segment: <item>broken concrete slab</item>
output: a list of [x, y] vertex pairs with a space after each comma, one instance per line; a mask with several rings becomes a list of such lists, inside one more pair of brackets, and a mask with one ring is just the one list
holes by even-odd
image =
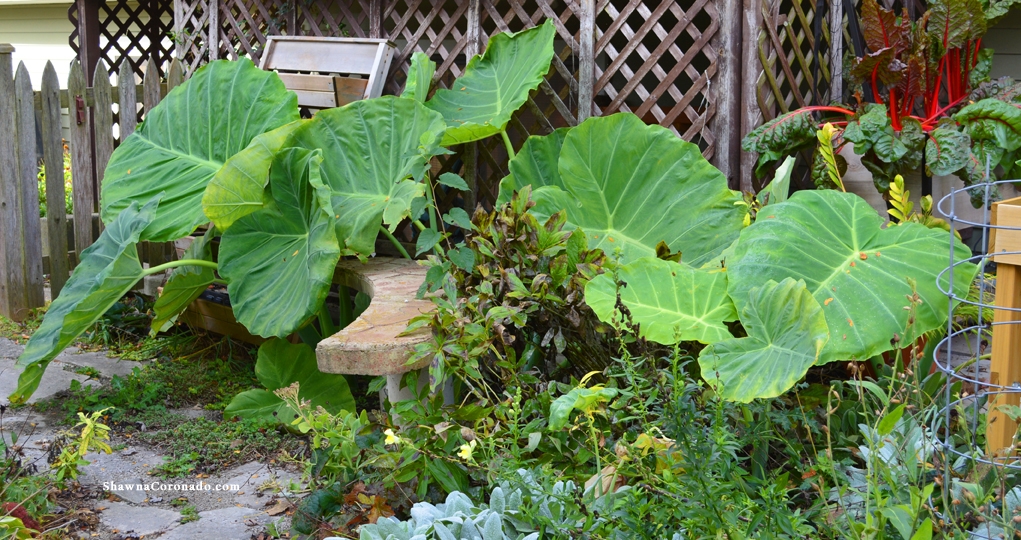
[[178, 526], [181, 516], [178, 512], [164, 509], [149, 507], [137, 507], [121, 502], [112, 502], [100, 513], [100, 520], [103, 525], [122, 534], [133, 534], [137, 536], [147, 536], [152, 535], [170, 530]]
[[124, 360], [110, 357], [101, 352], [81, 352], [64, 350], [53, 362], [58, 366], [71, 366], [73, 372], [75, 368], [92, 368], [97, 370], [103, 378], [111, 378], [115, 376], [125, 377], [131, 373], [134, 368], [144, 366], [149, 362], [140, 362]]
[[[60, 392], [68, 390], [73, 380], [78, 380], [83, 386], [92, 386], [98, 384], [98, 381], [90, 380], [87, 376], [63, 370], [59, 364], [54, 361], [55, 365], [51, 365], [42, 376], [39, 386], [27, 403], [35, 403], [49, 398]], [[16, 390], [21, 368], [17, 367], [13, 358], [0, 358], [0, 403], [7, 403], [7, 397]]]
[[265, 512], [243, 507], [231, 507], [203, 512], [198, 513], [199, 520], [180, 525], [161, 537], [161, 540], [213, 540], [248, 539], [272, 519]]
[[20, 355], [23, 350], [23, 346], [7, 338], [0, 338], [0, 358], [9, 359], [15, 359]]

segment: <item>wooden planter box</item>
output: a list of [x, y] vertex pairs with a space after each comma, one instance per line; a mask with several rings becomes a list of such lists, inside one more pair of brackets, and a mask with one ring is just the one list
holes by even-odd
[[[992, 349], [990, 371], [990, 384], [1005, 386], [1019, 385], [1018, 392], [996, 394], [990, 399], [987, 432], [987, 453], [998, 455], [1006, 453], [1015, 454], [1017, 449], [1003, 452], [1013, 444], [1018, 425], [997, 408], [1003, 405], [1019, 405], [1021, 401], [1021, 311], [1012, 311], [1008, 309], [1021, 310], [1021, 254], [996, 255], [1007, 252], [1021, 252], [1021, 230], [991, 229], [989, 252], [997, 266], [996, 289]], [[991, 214], [991, 224], [1002, 227], [1016, 227], [1021, 229], [1021, 197], [995, 202]]]

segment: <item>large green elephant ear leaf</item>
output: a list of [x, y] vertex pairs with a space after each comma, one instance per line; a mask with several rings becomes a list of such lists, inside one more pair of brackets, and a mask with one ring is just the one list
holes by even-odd
[[[173, 269], [153, 307], [154, 316], [151, 326], [151, 335], [170, 329], [180, 314], [214, 282], [215, 277], [213, 269], [207, 266], [186, 265]], [[196, 238], [185, 251], [182, 260], [197, 259], [213, 262], [211, 243], [213, 237], [219, 234], [212, 226], [202, 237]]]
[[[829, 190], [798, 192], [786, 202], [764, 208], [752, 225], [743, 231], [728, 264], [729, 291], [740, 313], [748, 306], [750, 290], [769, 280], [780, 281], [789, 277], [804, 280], [808, 289], [822, 307], [831, 335], [820, 361], [862, 360], [894, 348], [898, 336], [902, 343], [909, 343], [923, 333], [945, 325], [948, 300], [937, 285], [937, 276], [949, 265], [950, 233], [913, 223], [882, 228], [883, 221], [865, 201], [856, 195]], [[976, 271], [975, 265], [964, 264], [954, 271], [954, 289], [961, 297], [965, 294]], [[908, 325], [909, 314], [905, 297], [913, 293], [912, 281], [922, 302], [915, 310], [913, 325]], [[954, 238], [955, 260], [960, 261], [972, 255], [966, 247]]]
[[269, 179], [270, 167], [276, 154], [282, 149], [285, 142], [289, 137], [306, 120], [298, 120], [257, 136], [246, 148], [229, 158], [208, 183], [202, 198], [202, 205], [205, 216], [221, 231], [225, 231], [238, 219], [263, 207], [268, 201], [266, 189]]
[[228, 159], [244, 149], [259, 135], [299, 119], [296, 95], [286, 89], [276, 74], [258, 69], [249, 59], [235, 61], [214, 61], [201, 68], [187, 81], [176, 88], [147, 114], [146, 121], [112, 153], [103, 181], [101, 197], [101, 209], [104, 222], [110, 222], [133, 202], [142, 204], [161, 192], [165, 193], [154, 220], [141, 236], [141, 240], [168, 241], [188, 235], [199, 225], [208, 221], [203, 213], [202, 198], [209, 181]]
[[251, 333], [265, 337], [285, 337], [294, 331], [318, 311], [328, 292], [340, 253], [335, 231], [335, 218], [330, 208], [329, 195], [320, 178], [321, 151], [301, 148], [287, 148], [278, 154], [273, 163], [270, 181], [272, 202], [262, 209], [241, 218], [223, 234], [219, 252], [219, 272], [226, 281], [235, 316]]
[[496, 205], [500, 206], [510, 201], [514, 192], [519, 190], [525, 185], [531, 185], [534, 189], [550, 185], [564, 188], [558, 166], [559, 158], [563, 142], [571, 128], [558, 128], [552, 133], [542, 136], [530, 136], [516, 155], [508, 161], [509, 174], [501, 180]]
[[737, 320], [737, 313], [727, 293], [727, 275], [723, 270], [696, 269], [686, 264], [650, 257], [640, 259], [619, 268], [615, 276], [621, 283], [619, 290], [612, 274], [601, 274], [585, 285], [585, 300], [602, 322], [618, 325], [623, 323], [621, 314], [616, 306], [618, 292], [621, 301], [630, 313], [631, 320], [639, 325], [640, 336], [668, 346], [683, 341], [697, 341], [708, 344], [732, 337], [724, 322]]
[[542, 25], [517, 33], [501, 33], [492, 37], [484, 53], [471, 59], [460, 77], [455, 80], [450, 89], [437, 89], [433, 97], [426, 105], [443, 116], [448, 125], [441, 144], [448, 146], [484, 139], [504, 130], [513, 113], [527, 101], [530, 92], [538, 88], [549, 68], [554, 54], [553, 43], [556, 31], [552, 21], [547, 19]]
[[795, 385], [816, 362], [830, 334], [821, 306], [807, 289], [804, 282], [788, 278], [779, 283], [769, 280], [763, 286], [749, 289], [747, 302], [741, 313], [741, 321], [749, 336], [717, 342], [702, 350], [698, 359], [702, 375], [710, 386], [714, 386], [722, 399], [747, 403], [755, 399], [779, 396]]
[[[564, 187], [546, 186], [534, 190], [535, 207], [532, 212], [545, 217], [566, 208], [569, 226], [580, 228], [586, 233], [590, 246], [612, 255], [619, 247], [624, 264], [644, 256], [656, 256], [656, 245], [663, 240], [673, 252], [682, 252], [683, 260], [695, 267], [713, 261], [735, 240], [742, 228], [747, 208], [735, 204], [742, 201], [741, 193], [728, 189], [725, 176], [703, 158], [697, 146], [682, 140], [666, 128], [647, 125], [633, 114], [624, 113], [590, 118], [571, 130], [564, 139], [559, 161], [559, 174]], [[523, 178], [516, 178], [519, 183], [529, 183]]]
[[332, 414], [355, 410], [355, 402], [346, 380], [342, 375], [323, 373], [319, 371], [314, 350], [306, 344], [292, 344], [282, 339], [273, 338], [260, 346], [256, 366], [256, 376], [266, 389], [249, 390], [235, 397], [223, 412], [248, 418], [275, 419], [289, 424], [293, 417], [286, 417], [286, 413], [293, 413], [287, 405], [272, 392], [297, 382], [299, 386], [298, 398], [311, 402], [312, 408], [320, 406]]
[[425, 54], [421, 52], [415, 52], [412, 56], [406, 82], [405, 87], [400, 96], [413, 99], [423, 103], [427, 100], [432, 81], [436, 68], [436, 64]]
[[77, 337], [90, 327], [143, 277], [143, 269], [139, 261], [136, 246], [142, 231], [154, 220], [159, 202], [159, 195], [140, 208], [135, 201], [108, 224], [96, 242], [83, 251], [81, 262], [74, 270], [58, 297], [52, 302], [40, 326], [31, 338], [16, 363], [23, 368], [17, 389], [8, 397], [12, 403], [23, 403], [34, 393], [48, 364]]
[[442, 151], [438, 145], [444, 129], [442, 117], [415, 100], [390, 96], [383, 97], [355, 102], [341, 108], [321, 111], [309, 122], [297, 130], [287, 144], [307, 148], [321, 148], [323, 153], [323, 180], [331, 192], [332, 208], [337, 218], [337, 236], [345, 255], [352, 254], [365, 257], [374, 252], [375, 240], [382, 223], [393, 231], [403, 218], [410, 216], [411, 200], [424, 195], [424, 185], [414, 180], [424, 174], [430, 158]]

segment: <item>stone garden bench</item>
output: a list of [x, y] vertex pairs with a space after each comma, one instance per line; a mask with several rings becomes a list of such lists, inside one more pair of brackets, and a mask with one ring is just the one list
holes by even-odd
[[[316, 349], [319, 370], [325, 373], [385, 376], [388, 382], [384, 391], [392, 403], [411, 399], [415, 397], [409, 388], [400, 388], [401, 377], [407, 372], [424, 368], [428, 365], [428, 359], [412, 365], [407, 364], [415, 346], [431, 338], [429, 328], [424, 328], [406, 336], [401, 336], [411, 319], [434, 309], [433, 303], [426, 299], [416, 299], [416, 293], [424, 280], [427, 269], [414, 261], [398, 258], [376, 257], [365, 263], [354, 260], [340, 262], [334, 277], [335, 283], [360, 291], [371, 298], [370, 304], [360, 316], [339, 332], [322, 340]], [[419, 379], [421, 387], [429, 380], [425, 372]]]

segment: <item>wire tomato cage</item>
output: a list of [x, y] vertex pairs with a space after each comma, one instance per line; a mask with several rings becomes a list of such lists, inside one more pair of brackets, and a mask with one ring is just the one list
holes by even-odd
[[[930, 497], [929, 506], [936, 517], [945, 522], [971, 520], [972, 527], [967, 537], [978, 539], [1010, 538], [1021, 526], [1013, 521], [1013, 516], [1021, 516], [1021, 492], [1021, 441], [1016, 434], [1008, 452], [990, 454], [984, 446], [985, 417], [999, 403], [1017, 403], [1021, 395], [1021, 381], [991, 381], [988, 370], [983, 374], [981, 367], [988, 362], [986, 353], [995, 331], [1008, 331], [1004, 326], [1021, 324], [1021, 315], [1004, 317], [1002, 313], [1021, 312], [1021, 308], [1002, 307], [995, 304], [995, 279], [986, 276], [995, 266], [994, 257], [1021, 255], [1019, 251], [989, 252], [992, 233], [999, 230], [1019, 231], [1021, 227], [992, 224], [991, 206], [999, 197], [999, 187], [1014, 184], [1020, 180], [989, 181], [989, 167], [987, 163], [986, 182], [952, 190], [938, 201], [936, 207], [949, 223], [949, 264], [937, 277], [937, 287], [948, 297], [946, 334], [933, 351], [934, 364], [946, 376], [941, 414], [943, 425], [933, 430], [933, 449], [941, 453], [943, 512], [936, 511], [938, 507]], [[1000, 492], [990, 500], [969, 503], [962, 500], [962, 491], [974, 482], [966, 476], [981, 469], [998, 475]], [[972, 234], [981, 233], [981, 239], [976, 254], [963, 259], [955, 258], [955, 231], [960, 226], [972, 228]], [[982, 197], [982, 221], [964, 219], [958, 215], [957, 194]], [[955, 272], [971, 271], [970, 265], [977, 266], [977, 299], [972, 286], [963, 291], [952, 286]], [[1017, 486], [1007, 490], [1009, 483]]]

